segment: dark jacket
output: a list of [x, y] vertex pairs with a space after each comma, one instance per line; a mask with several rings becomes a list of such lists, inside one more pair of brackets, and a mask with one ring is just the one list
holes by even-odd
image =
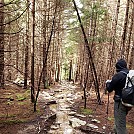
[[107, 84], [107, 88], [108, 92], [112, 92], [114, 89], [115, 93], [115, 97], [116, 95], [119, 96], [121, 99], [122, 94], [122, 90], [125, 86], [126, 78], [127, 74], [123, 73], [124, 72], [128, 73], [130, 71], [127, 69], [127, 65], [125, 61], [126, 60], [120, 59], [116, 64], [116, 69], [117, 73], [112, 77], [112, 81], [111, 82]]

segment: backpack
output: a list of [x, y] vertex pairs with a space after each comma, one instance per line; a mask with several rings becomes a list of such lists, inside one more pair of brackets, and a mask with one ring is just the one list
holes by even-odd
[[122, 99], [121, 100], [123, 105], [124, 105], [128, 107], [133, 107], [134, 105], [134, 70], [130, 70], [128, 74], [125, 72], [122, 73], [127, 74], [127, 76], [125, 86], [122, 90]]

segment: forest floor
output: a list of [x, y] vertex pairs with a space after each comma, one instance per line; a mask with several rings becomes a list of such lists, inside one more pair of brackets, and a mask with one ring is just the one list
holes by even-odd
[[[98, 105], [97, 101], [96, 96], [95, 94], [90, 95], [87, 99], [86, 109], [88, 110], [89, 109], [93, 117], [99, 121], [101, 122], [99, 123], [95, 123], [99, 128], [100, 131], [103, 131], [103, 129], [101, 129], [105, 127], [105, 131], [104, 129], [105, 134], [110, 134], [111, 131], [112, 133], [114, 122], [114, 118], [113, 114], [114, 110], [114, 103], [113, 99], [114, 93], [111, 93], [109, 97], [109, 105], [107, 104], [108, 100], [108, 95], [106, 94], [101, 93], [101, 96], [104, 96], [101, 98], [102, 104], [100, 105]], [[127, 116], [127, 128], [128, 134], [134, 134], [134, 118], [133, 114], [134, 112], [134, 108], [130, 110]], [[74, 105], [73, 108], [76, 109], [78, 113], [81, 113], [81, 108], [85, 107], [84, 106], [84, 100], [77, 100]], [[86, 132], [89, 129], [85, 126], [83, 127], [84, 126], [80, 127], [81, 130]], [[88, 123], [92, 123], [90, 118], [85, 118], [86, 122]], [[85, 110], [84, 112], [86, 112]], [[90, 134], [90, 131], [89, 132]]]
[[[38, 103], [37, 110], [37, 112], [33, 113], [33, 105], [30, 101], [30, 92], [29, 90], [25, 90], [20, 87], [12, 86], [6, 86], [6, 88], [4, 89], [0, 89], [0, 134], [27, 134], [28, 133], [20, 132], [18, 133], [18, 130], [24, 128], [29, 124], [33, 124], [33, 122], [37, 122], [42, 115], [46, 116], [52, 114], [53, 114], [50, 110], [47, 105], [44, 105], [44, 103]], [[75, 100], [75, 102], [72, 107], [72, 111], [73, 110], [80, 114], [85, 114], [86, 116], [87, 117], [83, 118], [87, 123], [91, 123], [91, 119], [90, 119], [89, 115], [86, 114], [89, 112], [98, 120], [101, 122], [96, 124], [101, 128], [98, 130], [102, 131], [101, 130], [105, 131], [105, 134], [109, 134], [109, 133], [112, 129], [114, 120], [113, 115], [113, 94], [110, 95], [110, 103], [108, 109], [108, 115], [106, 114], [107, 108], [107, 95], [104, 95], [102, 99], [102, 104], [98, 106], [96, 96], [93, 92], [93, 94], [88, 95], [87, 102], [87, 109], [83, 111], [84, 102], [83, 98]], [[127, 124], [128, 134], [134, 134], [134, 125], [133, 127], [134, 122], [134, 118], [133, 113], [134, 113], [134, 109], [132, 109], [129, 113], [127, 117]], [[49, 129], [49, 125], [53, 123], [50, 121], [45, 122], [47, 123], [43, 123], [44, 134], [47, 134], [46, 130]], [[80, 128], [83, 132], [88, 133], [88, 128], [85, 126], [80, 127]], [[36, 132], [29, 132], [29, 134], [37, 134], [37, 130]], [[80, 91], [80, 88], [76, 88], [75, 91], [76, 92]], [[39, 126], [36, 125], [36, 129], [40, 130], [39, 129]], [[96, 132], [93, 133], [96, 134]]]

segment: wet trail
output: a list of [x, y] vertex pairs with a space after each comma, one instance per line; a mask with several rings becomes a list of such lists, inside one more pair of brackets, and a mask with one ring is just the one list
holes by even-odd
[[[74, 128], [87, 125], [90, 129], [88, 130], [95, 130], [93, 134], [103, 134], [101, 133], [97, 133], [98, 127], [98, 126], [91, 124], [87, 124], [87, 121], [83, 120], [88, 118], [84, 115], [83, 114], [79, 114], [75, 111], [73, 109], [73, 107], [72, 107], [76, 99], [81, 99], [83, 95], [83, 94], [82, 90], [80, 93], [77, 89], [79, 88], [78, 87], [68, 82], [64, 81], [47, 90], [42, 90], [39, 95], [39, 99], [38, 102], [41, 103], [45, 111], [44, 110], [44, 115], [42, 115], [39, 119], [34, 122], [31, 122], [27, 124], [20, 130], [15, 133], [18, 134], [85, 134], [85, 133], [80, 131], [80, 130]], [[50, 108], [50, 110], [48, 111], [46, 110], [46, 106]], [[98, 122], [98, 120], [94, 120], [93, 122]], [[49, 129], [46, 128], [47, 125], [49, 125]], [[87, 117], [90, 118], [96, 118], [94, 117]], [[47, 122], [51, 121], [51, 123], [49, 123]], [[51, 113], [50, 111], [51, 109]]]
[[68, 83], [64, 82], [64, 84], [62, 81], [62, 85], [57, 89], [53, 89], [56, 91], [56, 95], [55, 93], [54, 98], [56, 98], [56, 100], [57, 104], [50, 105], [50, 109], [56, 113], [56, 122], [51, 127], [50, 132], [49, 130], [48, 134], [72, 134], [76, 133], [74, 134], [80, 133], [78, 134], [82, 133], [81, 134], [83, 133], [79, 131], [74, 129], [71, 125], [70, 127], [70, 123], [69, 123], [71, 118], [73, 118], [73, 116], [69, 115], [74, 112], [75, 113], [73, 110], [72, 112], [70, 108], [71, 106], [74, 102], [73, 101], [78, 98], [81, 97], [81, 96], [77, 94], [76, 95], [74, 91], [76, 87], [71, 85]]

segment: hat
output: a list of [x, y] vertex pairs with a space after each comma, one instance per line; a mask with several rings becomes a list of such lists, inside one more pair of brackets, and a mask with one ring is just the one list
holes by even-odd
[[119, 59], [121, 60], [118, 60], [115, 66], [116, 66], [116, 70], [119, 71], [120, 71], [127, 68], [127, 64], [125, 60], [123, 59]]

